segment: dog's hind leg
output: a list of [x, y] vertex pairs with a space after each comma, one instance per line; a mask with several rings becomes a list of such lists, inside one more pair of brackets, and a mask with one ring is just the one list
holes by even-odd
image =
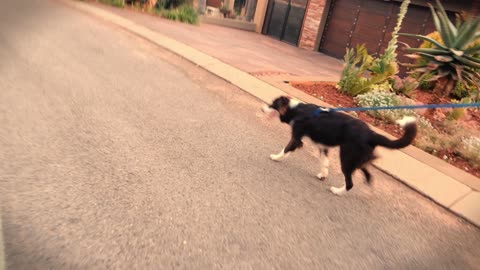
[[370, 184], [371, 182], [371, 178], [372, 180], [371, 173], [365, 168], [367, 167], [362, 167], [361, 170], [363, 173], [365, 177], [367, 183]]
[[348, 191], [353, 188], [352, 173], [358, 168], [361, 163], [361, 159], [362, 153], [358, 146], [346, 144], [340, 146], [340, 152], [341, 168], [345, 178], [345, 184], [339, 188], [331, 186], [331, 192], [337, 195], [343, 195]]
[[342, 168], [345, 178], [345, 184], [341, 187], [340, 188], [334, 187], [332, 186], [330, 190], [333, 193], [340, 196], [343, 195], [353, 187], [352, 175], [353, 171], [348, 169], [346, 170], [345, 170]]
[[319, 160], [321, 168], [319, 173], [317, 174], [317, 178], [319, 178], [321, 180], [325, 180], [329, 173], [329, 165], [328, 152], [328, 148], [319, 147], [319, 154], [320, 152]]

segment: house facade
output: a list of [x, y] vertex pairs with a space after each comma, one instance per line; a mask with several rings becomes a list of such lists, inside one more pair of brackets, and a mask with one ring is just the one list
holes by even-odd
[[[402, 1], [389, 0], [258, 0], [256, 14], [257, 31], [295, 46], [309, 50], [318, 51], [337, 58], [342, 58], [347, 47], [352, 47], [364, 43], [371, 54], [383, 53], [391, 37], [391, 33], [396, 23], [400, 5]], [[427, 3], [435, 4], [434, 0], [412, 0], [403, 22], [401, 32], [424, 34], [431, 33], [434, 29], [431, 13]], [[456, 12], [466, 11], [476, 15], [480, 15], [480, 0], [443, 0], [442, 2], [450, 17], [454, 18]], [[414, 46], [419, 46], [421, 41], [409, 38], [401, 37], [400, 40]]]

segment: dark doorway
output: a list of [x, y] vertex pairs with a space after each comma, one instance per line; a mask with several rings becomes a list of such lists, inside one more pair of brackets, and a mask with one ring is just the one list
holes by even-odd
[[268, 24], [266, 34], [275, 38], [297, 46], [299, 39], [303, 23], [306, 7], [308, 0], [272, 0], [272, 4], [270, 8]]

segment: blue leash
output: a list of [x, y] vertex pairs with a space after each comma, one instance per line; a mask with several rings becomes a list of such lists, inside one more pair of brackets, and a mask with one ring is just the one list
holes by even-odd
[[446, 108], [466, 108], [475, 107], [480, 108], [480, 103], [466, 103], [464, 104], [461, 103], [457, 104], [436, 104], [414, 105], [392, 106], [383, 106], [365, 107], [335, 108], [320, 108], [313, 113], [318, 116], [320, 113], [341, 111], [345, 112], [356, 111], [368, 111], [387, 110], [410, 109], [423, 109]]

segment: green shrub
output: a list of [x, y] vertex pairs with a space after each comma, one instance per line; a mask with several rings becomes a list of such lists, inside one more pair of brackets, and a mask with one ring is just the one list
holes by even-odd
[[[460, 119], [465, 115], [465, 111], [466, 112], [464, 108], [454, 108], [451, 112], [447, 113], [447, 115], [446, 116], [448, 120], [455, 120], [455, 121]], [[471, 103], [473, 102], [472, 98], [467, 96], [468, 97], [465, 97], [460, 100], [451, 100], [451, 103], [454, 104], [465, 103]]]
[[471, 86], [461, 82], [457, 81], [455, 87], [450, 95], [454, 98], [459, 100], [468, 97], [474, 90], [475, 86]]
[[191, 6], [187, 5], [183, 5], [178, 8], [178, 13], [179, 19], [181, 22], [185, 22], [191, 24], [196, 24], [198, 21], [198, 14], [195, 9]]
[[171, 20], [176, 21], [178, 18], [178, 10], [175, 9], [171, 10], [167, 10], [165, 9], [160, 11], [160, 15], [165, 18]]
[[395, 93], [400, 94], [402, 94], [406, 96], [411, 96], [411, 95], [415, 89], [419, 86], [419, 84], [415, 78], [409, 77], [402, 79], [397, 76], [396, 75], [393, 79], [392, 87]]
[[125, 6], [124, 0], [100, 0], [100, 2], [106, 4], [118, 7], [124, 7], [124, 4]]
[[373, 83], [363, 76], [369, 66], [370, 66], [373, 59], [368, 53], [364, 44], [360, 45], [357, 45], [356, 50], [352, 48], [346, 50], [346, 53], [344, 57], [344, 64], [340, 80], [337, 84], [337, 88], [338, 88], [343, 92], [351, 96], [354, 96], [368, 92]]
[[456, 108], [451, 111], [452, 112], [447, 113], [446, 118], [449, 120], [458, 120], [464, 116], [465, 114], [465, 109], [461, 108]]
[[[432, 74], [428, 74], [419, 79], [419, 88], [423, 90], [433, 90], [434, 86], [435, 86], [434, 82], [430, 81], [430, 79], [432, 79], [434, 75]], [[416, 75], [418, 75], [417, 78], [420, 77], [417, 73]]]
[[198, 21], [198, 13], [191, 6], [187, 5], [183, 5], [175, 9], [156, 9], [155, 13], [159, 14], [163, 17], [171, 20], [183, 22], [191, 24], [196, 24]]
[[187, 2], [186, 0], [158, 0], [155, 5], [155, 8], [158, 9], [175, 9], [188, 3]]
[[371, 86], [371, 90], [374, 91], [392, 91], [392, 87], [390, 82], [389, 81], [385, 81], [385, 82], [379, 84], [375, 84]]

